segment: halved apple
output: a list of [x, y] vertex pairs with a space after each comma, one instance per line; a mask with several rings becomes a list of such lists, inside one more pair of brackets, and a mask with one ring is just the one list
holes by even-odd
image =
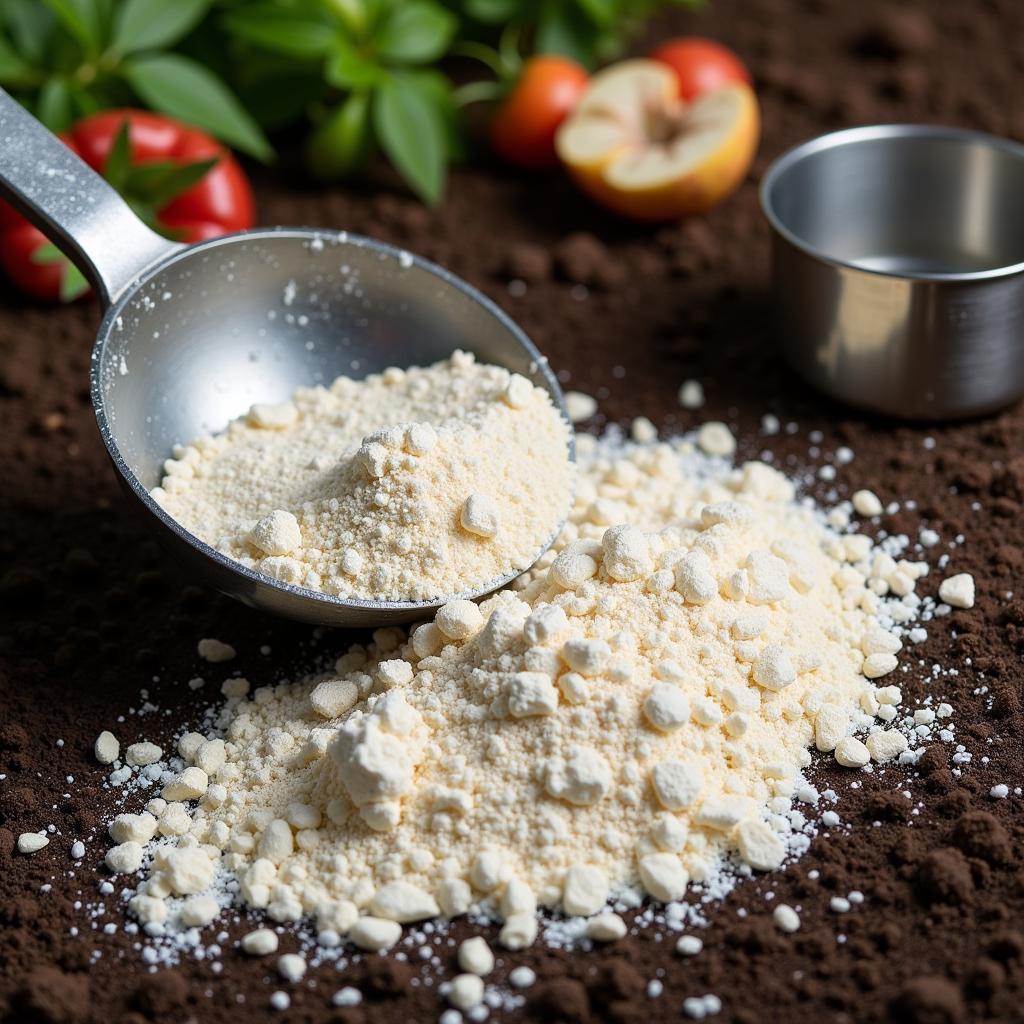
[[673, 219], [711, 209], [741, 183], [757, 149], [760, 121], [757, 100], [752, 90], [744, 84], [727, 85], [686, 104], [679, 100], [676, 74], [663, 63], [637, 58], [616, 64], [597, 74], [556, 136], [556, 151], [574, 178], [589, 195], [611, 210], [631, 218], [653, 221]]

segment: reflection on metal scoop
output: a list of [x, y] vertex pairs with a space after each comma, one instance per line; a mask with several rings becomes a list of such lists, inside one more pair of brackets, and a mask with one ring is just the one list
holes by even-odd
[[[286, 400], [298, 386], [327, 385], [339, 376], [361, 377], [389, 366], [426, 365], [448, 357], [456, 347], [473, 352], [479, 359], [522, 374], [547, 391], [565, 417], [562, 393], [545, 360], [519, 327], [491, 301], [445, 269], [391, 246], [343, 232], [282, 228], [255, 230], [185, 247], [149, 231], [108, 184], [0, 89], [0, 191], [77, 262], [107, 307], [91, 359], [92, 397], [101, 434], [126, 492], [145, 509], [159, 535], [199, 578], [248, 605], [299, 620], [334, 626], [382, 625], [426, 617], [444, 601], [404, 602], [344, 599], [286, 584], [239, 565], [183, 529], [149, 497], [175, 442], [220, 430], [255, 403]], [[499, 589], [519, 573], [512, 572], [486, 589]], [[556, 537], [557, 529], [537, 552], [538, 558]]]

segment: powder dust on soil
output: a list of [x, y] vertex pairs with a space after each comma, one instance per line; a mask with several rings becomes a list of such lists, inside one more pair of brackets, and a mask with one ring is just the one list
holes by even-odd
[[[833, 0], [716, 0], [704, 14], [676, 13], [652, 27], [652, 38], [687, 31], [717, 36], [737, 49], [752, 66], [764, 110], [764, 142], [752, 176], [737, 196], [705, 219], [656, 229], [625, 226], [598, 213], [560, 179], [534, 181], [497, 167], [456, 172], [446, 205], [430, 214], [392, 187], [315, 189], [259, 177], [262, 221], [346, 228], [392, 241], [449, 266], [479, 286], [518, 319], [572, 386], [600, 399], [593, 427], [643, 414], [669, 435], [709, 419], [725, 419], [739, 438], [738, 460], [771, 452], [775, 465], [793, 474], [846, 444], [856, 458], [811, 492], [845, 497], [861, 487], [917, 507], [882, 517], [882, 529], [913, 534], [923, 524], [963, 543], [951, 551], [951, 571], [970, 571], [978, 581], [978, 605], [944, 620], [913, 653], [921, 680], [933, 662], [959, 670], [956, 679], [902, 685], [910, 702], [930, 692], [955, 704], [958, 738], [976, 756], [958, 775], [949, 744], [934, 744], [913, 771], [850, 776], [823, 760], [814, 781], [840, 791], [843, 825], [818, 838], [797, 865], [742, 884], [711, 913], [699, 955], [683, 959], [652, 929], [584, 955], [536, 947], [502, 960], [490, 981], [502, 983], [513, 966], [530, 965], [539, 977], [507, 1019], [584, 1022], [678, 1020], [683, 999], [716, 992], [724, 1021], [810, 1020], [955, 1024], [1020, 1020], [1024, 983], [1024, 810], [1011, 788], [1021, 780], [1024, 596], [1017, 596], [1024, 555], [1024, 408], [965, 425], [916, 427], [866, 418], [814, 397], [778, 359], [767, 316], [767, 233], [757, 210], [755, 181], [772, 156], [816, 131], [869, 121], [917, 120], [958, 124], [1024, 139], [1024, 115], [1012, 99], [1024, 67], [1024, 9], [1012, 0], [984, 3], [848, 4]], [[5, 1020], [59, 1022], [238, 1021], [270, 1015], [267, 996], [280, 985], [271, 963], [247, 960], [230, 945], [248, 926], [230, 928], [220, 976], [202, 961], [150, 973], [115, 901], [93, 920], [73, 904], [95, 901], [113, 796], [91, 754], [96, 734], [112, 727], [123, 742], [167, 739], [216, 695], [184, 685], [197, 672], [196, 639], [215, 635], [238, 648], [237, 668], [257, 685], [275, 679], [286, 657], [297, 675], [345, 640], [258, 615], [196, 585], [158, 548], [119, 491], [96, 432], [87, 390], [88, 357], [98, 315], [88, 303], [61, 310], [38, 309], [5, 291], [0, 302], [0, 446], [6, 475], [0, 496], [0, 1013]], [[444, 1005], [411, 963], [371, 956], [342, 976], [325, 966], [294, 987], [284, 1020], [378, 1022], [436, 1019]], [[786, 936], [772, 925], [765, 894], [802, 909], [800, 932]], [[13, 852], [16, 835], [51, 824], [58, 830], [45, 849], [28, 857]], [[675, 394], [684, 379], [699, 379], [709, 400], [698, 412], [680, 410]], [[362, 1005], [334, 1010], [328, 996], [344, 984], [362, 990]], [[864, 892], [865, 904], [840, 917], [828, 901], [854, 889]], [[765, 413], [782, 421], [777, 436], [759, 433]], [[68, 848], [87, 839], [87, 856], [77, 869]], [[990, 798], [993, 785], [1010, 784], [1010, 799]], [[647, 994], [653, 978], [664, 986], [657, 999]]]

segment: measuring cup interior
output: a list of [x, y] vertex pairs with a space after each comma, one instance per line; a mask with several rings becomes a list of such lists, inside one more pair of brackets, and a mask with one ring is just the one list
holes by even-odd
[[545, 361], [522, 332], [497, 306], [444, 269], [380, 242], [346, 234], [293, 229], [271, 229], [218, 239], [173, 255], [108, 310], [93, 357], [92, 388], [101, 433], [126, 485], [164, 527], [164, 535], [199, 575], [245, 602], [294, 618], [334, 625], [378, 624], [415, 618], [438, 603], [344, 600], [281, 583], [244, 568], [184, 531], [149, 496], [174, 445], [219, 431], [256, 402], [282, 402], [301, 386], [328, 385], [341, 374], [357, 379], [390, 366], [426, 365], [449, 357], [456, 347], [473, 352], [479, 359], [522, 374], [546, 390], [565, 416], [561, 392]]
[[765, 208], [783, 234], [813, 254], [862, 269], [907, 276], [984, 274], [1024, 263], [1024, 147], [985, 135], [955, 129], [894, 125], [837, 132], [797, 148], [781, 160], [764, 185]]

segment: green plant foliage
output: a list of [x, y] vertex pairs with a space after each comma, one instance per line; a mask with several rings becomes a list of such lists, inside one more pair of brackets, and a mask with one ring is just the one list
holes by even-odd
[[462, 153], [459, 104], [500, 92], [498, 87], [473, 82], [456, 91], [439, 63], [452, 54], [478, 58], [502, 79], [517, 74], [521, 51], [561, 53], [591, 67], [616, 56], [653, 13], [667, 5], [696, 5], [700, 0], [218, 0], [1, 0], [0, 5], [0, 82], [54, 131], [66, 130], [77, 118], [114, 105], [144, 105], [204, 129], [240, 151], [266, 162], [274, 156], [265, 132], [308, 121], [307, 162], [315, 175], [333, 179], [358, 172], [371, 152], [381, 151], [419, 196], [432, 205], [443, 196], [447, 166]]
[[145, 105], [202, 128], [250, 155], [267, 160], [273, 152], [260, 126], [221, 77], [177, 50], [210, 17], [212, 0], [4, 0], [0, 5], [0, 85], [10, 90], [54, 131], [64, 131], [77, 118], [110, 106], [130, 104]]

